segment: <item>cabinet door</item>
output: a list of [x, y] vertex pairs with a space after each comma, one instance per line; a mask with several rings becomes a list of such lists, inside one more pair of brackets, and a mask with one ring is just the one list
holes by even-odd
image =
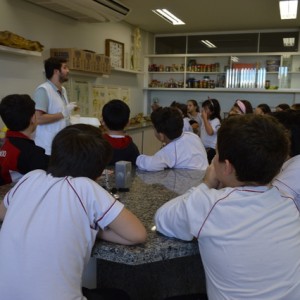
[[154, 134], [154, 129], [151, 127], [147, 127], [149, 128], [145, 128], [143, 132], [143, 154], [149, 155], [153, 155], [154, 154], [160, 149], [161, 149], [162, 143], [156, 138]]
[[126, 133], [129, 134], [132, 138], [133, 142], [135, 143], [138, 148], [141, 154], [143, 150], [143, 134], [142, 130], [131, 130]]

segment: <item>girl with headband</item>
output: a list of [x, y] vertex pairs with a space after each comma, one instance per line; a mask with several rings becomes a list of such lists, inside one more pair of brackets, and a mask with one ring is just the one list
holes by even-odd
[[246, 114], [253, 113], [253, 108], [251, 104], [248, 100], [236, 100], [236, 101], [231, 109], [229, 113], [229, 116], [239, 114], [241, 115]]

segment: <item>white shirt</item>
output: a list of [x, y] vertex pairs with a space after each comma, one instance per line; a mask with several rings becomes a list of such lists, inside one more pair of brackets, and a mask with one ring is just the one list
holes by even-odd
[[300, 155], [296, 155], [284, 163], [281, 171], [275, 178], [272, 184], [278, 188], [282, 193], [289, 195], [294, 198], [298, 207], [300, 208], [300, 185], [299, 181], [300, 173]]
[[123, 208], [123, 204], [117, 201], [97, 183], [87, 178], [55, 178], [41, 170], [35, 170], [25, 175], [4, 198], [5, 205], [8, 209], [0, 233], [0, 297], [4, 300], [64, 300], [68, 299], [81, 300], [86, 298], [82, 296], [81, 287], [82, 273], [91, 255], [92, 248], [99, 228], [105, 229], [119, 214]]
[[207, 155], [204, 147], [200, 139], [196, 134], [189, 132], [184, 132], [180, 137], [174, 140], [168, 144], [152, 156], [142, 154], [137, 157], [136, 164], [139, 169], [149, 171], [158, 171], [162, 170], [166, 168], [171, 168], [192, 169], [205, 170], [208, 166]]
[[209, 122], [212, 127], [213, 131], [213, 135], [208, 135], [208, 134], [205, 128], [204, 122], [202, 121], [201, 127], [201, 131], [200, 136], [205, 148], [211, 148], [216, 149], [217, 137], [217, 132], [220, 126], [220, 120], [217, 118], [213, 118], [215, 119], [209, 120]]
[[194, 237], [198, 238], [199, 249], [205, 270], [208, 298], [214, 300], [240, 300], [244, 299], [259, 300], [299, 300], [300, 294], [300, 218], [298, 209], [292, 199], [281, 196], [276, 188], [256, 187], [224, 188], [220, 190], [210, 189], [203, 183], [196, 188], [192, 188], [189, 192], [166, 203], [156, 212], [155, 219], [157, 230], [165, 235], [189, 241]]
[[[47, 80], [48, 81], [37, 87], [34, 97], [34, 101], [36, 102], [35, 110], [40, 110], [48, 114], [52, 114], [59, 113], [63, 111], [65, 105], [68, 104], [68, 100], [66, 91], [64, 87], [62, 87], [62, 95], [59, 94], [54, 84]], [[35, 136], [35, 144], [45, 149], [45, 153], [49, 155], [51, 154], [52, 141], [56, 134], [62, 129], [69, 125], [69, 119], [62, 119], [52, 123], [38, 125], [36, 129]], [[40, 99], [39, 95], [43, 92], [44, 90], [48, 97], [48, 103], [43, 102], [46, 99]]]

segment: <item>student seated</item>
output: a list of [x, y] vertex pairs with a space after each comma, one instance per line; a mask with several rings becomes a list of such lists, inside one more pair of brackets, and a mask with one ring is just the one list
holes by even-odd
[[127, 135], [124, 129], [129, 124], [130, 110], [129, 106], [123, 101], [116, 99], [114, 99], [105, 104], [102, 110], [102, 122], [107, 132], [103, 135], [105, 139], [109, 141], [113, 148], [113, 156], [109, 164], [114, 165], [118, 161], [122, 160], [129, 161], [135, 166], [136, 159], [140, 153], [136, 145], [133, 141], [131, 137]]
[[288, 110], [290, 109], [290, 105], [289, 105], [285, 103], [281, 103], [283, 104], [278, 104], [275, 108], [276, 113], [278, 111], [283, 111]]
[[229, 112], [229, 116], [236, 115], [252, 114], [253, 112], [253, 108], [251, 103], [247, 100], [236, 100], [234, 104]]
[[183, 132], [183, 121], [181, 113], [176, 108], [168, 107], [164, 107], [156, 110], [151, 113], [151, 118], [154, 128], [154, 133], [157, 139], [166, 145], [152, 156], [146, 155], [141, 155], [137, 157], [136, 164], [139, 169], [149, 171], [159, 171], [168, 168], [173, 168], [192, 169], [205, 170], [208, 165], [207, 157], [205, 149], [199, 137], [191, 132]]
[[300, 111], [286, 110], [272, 113], [273, 116], [279, 120], [285, 127], [289, 134], [290, 140], [290, 148], [289, 159], [284, 163], [280, 172], [275, 178], [272, 184], [278, 188], [281, 192], [293, 197], [300, 210], [300, 183], [299, 185], [300, 170]]
[[254, 113], [257, 114], [264, 115], [262, 114], [267, 114], [271, 113], [271, 109], [269, 105], [264, 103], [260, 104], [255, 108]]
[[210, 300], [228, 299], [233, 300], [250, 299], [254, 300], [271, 299], [279, 299], [298, 300], [300, 293], [300, 214], [292, 198], [280, 194], [277, 187], [273, 187], [269, 184], [279, 171], [288, 154], [288, 139], [283, 127], [273, 117], [250, 114], [242, 116], [231, 117], [224, 120], [218, 132], [217, 153], [207, 170], [203, 182], [197, 187], [193, 188], [186, 193], [166, 203], [156, 212], [155, 221], [157, 230], [166, 236], [178, 238], [187, 241], [197, 239], [206, 276], [207, 295]]
[[35, 102], [27, 95], [12, 94], [3, 98], [0, 104], [0, 114], [3, 121], [8, 128], [6, 135], [5, 141], [0, 150], [0, 156], [1, 174], [4, 184], [13, 183], [17, 182], [23, 175], [33, 170], [38, 169], [46, 170], [49, 160], [49, 156], [45, 154], [45, 150], [35, 144], [31, 137], [37, 126], [35, 112]]
[[[146, 231], [139, 219], [124, 207], [124, 205], [115, 199], [95, 181], [102, 173], [112, 154], [112, 149], [110, 145], [103, 137], [100, 129], [90, 125], [82, 124], [77, 124], [66, 127], [57, 134], [53, 140], [51, 156], [48, 171], [36, 170], [25, 175], [6, 195], [0, 205], [0, 219], [4, 220], [1, 230], [0, 239], [0, 283], [1, 299], [40, 299], [47, 300], [86, 299], [82, 294], [81, 285], [83, 271], [89, 260], [96, 236], [104, 240], [125, 245], [131, 245], [144, 242], [146, 238]], [[117, 296], [109, 299], [124, 299]]]
[[173, 101], [170, 106], [178, 109], [182, 115], [183, 119], [183, 132], [187, 131], [188, 132], [194, 132], [192, 127], [190, 123], [191, 120], [190, 119], [187, 114], [187, 105], [183, 103], [178, 103], [180, 102]]

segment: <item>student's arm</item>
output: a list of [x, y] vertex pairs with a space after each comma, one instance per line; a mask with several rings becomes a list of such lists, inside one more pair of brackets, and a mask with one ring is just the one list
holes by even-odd
[[4, 204], [4, 200], [1, 200], [0, 203], [0, 221], [3, 221], [6, 213], [6, 209], [7, 210]]
[[174, 237], [183, 240], [187, 241], [191, 241], [194, 237], [191, 232], [188, 220], [189, 218], [187, 213], [186, 204], [188, 200], [190, 194], [193, 189], [185, 194], [171, 200], [166, 203], [158, 209], [154, 217], [155, 221], [156, 229], [158, 231], [164, 235], [170, 237]]
[[203, 183], [205, 183], [209, 188], [213, 188], [218, 189], [222, 187], [220, 181], [217, 179], [214, 166], [213, 163], [211, 163], [206, 170], [206, 171], [205, 175], [203, 179]]
[[125, 208], [123, 208], [121, 212], [114, 221], [109, 224], [108, 228], [104, 230], [99, 230], [98, 237], [104, 240], [116, 243], [127, 245], [132, 245], [145, 242], [147, 236], [145, 227], [143, 225], [140, 221], [135, 215]]
[[211, 125], [207, 116], [207, 114], [206, 110], [205, 111], [203, 108], [201, 113], [205, 129], [208, 135], [210, 135], [210, 136], [214, 134], [214, 131]]

